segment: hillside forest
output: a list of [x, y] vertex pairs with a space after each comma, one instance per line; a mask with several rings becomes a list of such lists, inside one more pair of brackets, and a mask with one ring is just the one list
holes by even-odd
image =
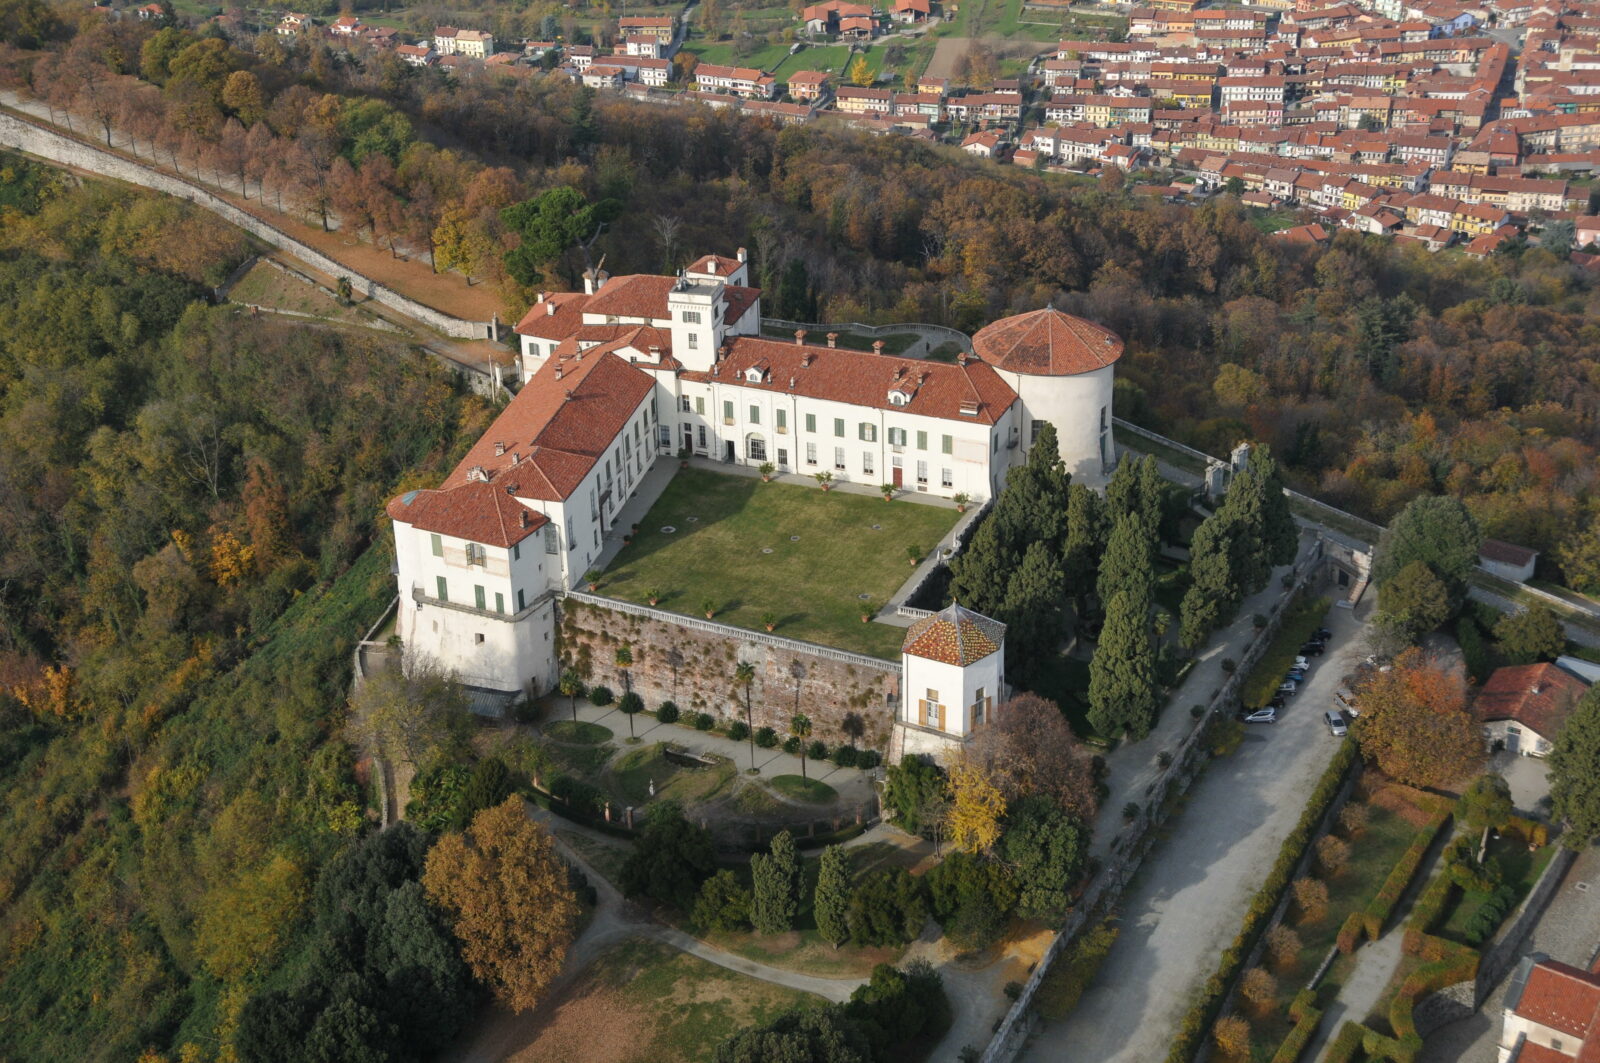
[[271, 35], [231, 42], [217, 30], [64, 15], [35, 0], [11, 0], [10, 44], [0, 56], [3, 82], [49, 101], [87, 137], [123, 128], [137, 151], [315, 223], [352, 228], [376, 244], [499, 285], [514, 313], [540, 288], [573, 285], [586, 259], [570, 243], [532, 283], [507, 271], [501, 256], [520, 239], [500, 211], [554, 187], [575, 189], [610, 222], [585, 253], [615, 274], [676, 268], [705, 251], [750, 247], [767, 314], [808, 321], [931, 321], [970, 331], [999, 316], [1051, 302], [1117, 329], [1129, 343], [1119, 370], [1119, 414], [1217, 454], [1245, 437], [1271, 443], [1289, 483], [1382, 523], [1419, 493], [1453, 493], [1469, 506], [1487, 534], [1542, 550], [1542, 576], [1600, 591], [1600, 497], [1594, 480], [1600, 432], [1600, 328], [1594, 280], [1555, 248], [1520, 248], [1484, 261], [1341, 231], [1326, 247], [1295, 246], [1266, 234], [1231, 196], [1189, 208], [1128, 195], [1129, 174], [1075, 178], [1002, 167], [949, 150], [821, 126], [783, 127], [694, 106], [660, 107], [596, 94], [555, 74], [412, 70], [390, 55]]

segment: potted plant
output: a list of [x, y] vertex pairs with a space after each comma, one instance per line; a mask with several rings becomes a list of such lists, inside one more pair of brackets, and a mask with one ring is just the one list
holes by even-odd
[[778, 621], [778, 616], [773, 612], [769, 611], [762, 614], [760, 620], [766, 631], [771, 632], [775, 629]]
[[895, 490], [895, 485], [891, 483], [883, 483], [880, 488], [883, 498], [886, 502], [892, 500]]
[[680, 461], [680, 467], [685, 468], [688, 466], [692, 451], [689, 446], [685, 445], [679, 448], [677, 454]]
[[830, 471], [821, 471], [814, 474], [815, 478], [822, 490], [827, 491], [831, 490], [833, 482], [833, 473]]
[[715, 601], [711, 598], [707, 598], [702, 601], [701, 606], [703, 613], [707, 619], [712, 619], [715, 614], [717, 606]]
[[965, 492], [960, 492], [953, 495], [953, 500], [959, 512], [964, 513], [971, 500], [971, 495]]
[[759, 472], [762, 478], [763, 482], [770, 482], [776, 470], [775, 465], [770, 462], [764, 462], [759, 467]]
[[876, 607], [871, 601], [861, 603], [859, 614], [861, 622], [866, 623], [870, 622], [876, 614]]
[[906, 547], [906, 552], [909, 562], [912, 566], [919, 564], [923, 556], [920, 548], [914, 545], [911, 545]]
[[646, 592], [648, 603], [652, 606], [658, 605], [661, 596], [660, 591], [652, 588]]
[[588, 587], [589, 591], [593, 592], [597, 590], [600, 579], [600, 572], [592, 570], [585, 574], [584, 581]]

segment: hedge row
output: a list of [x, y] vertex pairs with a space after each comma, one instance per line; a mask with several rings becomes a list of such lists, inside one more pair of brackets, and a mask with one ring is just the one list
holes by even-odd
[[1362, 912], [1351, 912], [1341, 926], [1336, 938], [1336, 945], [1340, 952], [1346, 955], [1352, 954], [1363, 942], [1366, 938], [1366, 922]]
[[1308, 989], [1297, 994], [1290, 1005], [1289, 1014], [1296, 1024], [1271, 1058], [1271, 1063], [1297, 1063], [1318, 1028], [1324, 1012], [1314, 1006], [1315, 993]]
[[1369, 1032], [1366, 1027], [1348, 1019], [1332, 1042], [1323, 1058], [1323, 1063], [1352, 1063], [1358, 1053], [1363, 1052], [1365, 1035]]
[[1412, 881], [1422, 861], [1440, 830], [1449, 819], [1449, 812], [1440, 812], [1427, 826], [1419, 830], [1405, 852], [1395, 865], [1379, 890], [1364, 912], [1365, 931], [1368, 938], [1375, 941], [1380, 937], [1393, 909]]
[[1390, 1005], [1390, 1023], [1401, 1045], [1410, 1050], [1410, 1056], [1401, 1063], [1408, 1063], [1421, 1048], [1423, 1041], [1416, 1029], [1414, 1018], [1414, 1006], [1425, 996], [1444, 987], [1476, 978], [1480, 956], [1476, 950], [1462, 946], [1445, 958], [1422, 966], [1405, 979]]
[[[1431, 936], [1430, 932], [1443, 914], [1455, 885], [1447, 871], [1442, 869], [1417, 900], [1407, 921], [1402, 950], [1408, 955], [1423, 956], [1425, 944], [1430, 941], [1436, 942], [1442, 940]], [[1435, 955], [1426, 958], [1437, 959], [1442, 957]]]
[[1273, 868], [1254, 897], [1244, 917], [1242, 926], [1232, 945], [1223, 952], [1216, 972], [1207, 980], [1198, 999], [1186, 1014], [1167, 1056], [1168, 1063], [1187, 1063], [1198, 1050], [1216, 1019], [1228, 989], [1260, 937], [1268, 928], [1273, 915], [1293, 879], [1295, 871], [1318, 831], [1318, 827], [1358, 756], [1355, 742], [1344, 742], [1313, 791], [1294, 829], [1283, 843]]
[[1299, 654], [1299, 648], [1322, 626], [1331, 603], [1324, 597], [1306, 599], [1297, 597], [1286, 609], [1281, 626], [1266, 650], [1252, 669], [1241, 689], [1241, 701], [1247, 707], [1253, 709], [1262, 707], [1272, 698]]

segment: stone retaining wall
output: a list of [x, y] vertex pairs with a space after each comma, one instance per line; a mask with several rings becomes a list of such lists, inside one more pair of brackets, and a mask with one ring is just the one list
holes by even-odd
[[447, 336], [462, 338], [489, 338], [491, 323], [470, 321], [448, 315], [402, 295], [336, 261], [197, 184], [27, 120], [13, 112], [0, 112], [0, 143], [59, 164], [71, 166], [192, 201], [273, 246], [289, 253], [332, 277], [348, 276], [358, 292]]
[[664, 701], [673, 700], [683, 712], [708, 712], [724, 721], [745, 720], [745, 690], [734, 678], [737, 666], [745, 661], [755, 666], [756, 676], [750, 694], [753, 725], [787, 733], [790, 717], [799, 711], [811, 717], [814, 737], [832, 746], [848, 741], [843, 724], [848, 713], [860, 716], [866, 732], [856, 745], [886, 751], [899, 698], [900, 667], [896, 663], [590, 595], [568, 594], [560, 605], [560, 658], [578, 670], [590, 685], [604, 684], [620, 697], [626, 682], [615, 662], [616, 647], [627, 643], [633, 658], [628, 681], [651, 711]]

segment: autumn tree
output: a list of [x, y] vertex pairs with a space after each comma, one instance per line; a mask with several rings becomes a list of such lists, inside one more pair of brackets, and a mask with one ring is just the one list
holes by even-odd
[[1396, 781], [1417, 786], [1438, 786], [1468, 774], [1483, 758], [1483, 742], [1479, 720], [1467, 704], [1464, 679], [1415, 648], [1398, 656], [1390, 670], [1372, 672], [1355, 690], [1362, 709], [1352, 728], [1364, 757]]
[[1548, 758], [1553, 817], [1567, 827], [1565, 843], [1569, 848], [1580, 849], [1600, 836], [1600, 772], [1595, 769], [1600, 763], [1600, 685], [1596, 685], [1587, 692], [1570, 713]]
[[971, 853], [989, 853], [1001, 836], [1001, 822], [1006, 810], [1006, 801], [999, 788], [983, 766], [970, 757], [959, 755], [952, 760], [949, 770], [951, 801], [947, 819], [950, 839], [959, 849]]
[[359, 746], [375, 751], [390, 762], [422, 766], [436, 759], [451, 757], [463, 751], [471, 731], [471, 717], [465, 690], [450, 676], [428, 662], [414, 660], [407, 669], [378, 670], [362, 682], [351, 700], [351, 735]]
[[1450, 592], [1445, 583], [1436, 576], [1425, 561], [1413, 561], [1380, 589], [1379, 608], [1381, 613], [1407, 643], [1414, 644], [1422, 635], [1437, 629], [1451, 614]]
[[430, 901], [448, 913], [466, 964], [508, 1006], [519, 1013], [535, 1008], [559, 973], [576, 927], [580, 907], [568, 882], [568, 872], [546, 831], [529, 817], [521, 799], [513, 796], [501, 804], [478, 813], [464, 833], [443, 835], [429, 852], [421, 881]]
[[1266, 937], [1267, 951], [1274, 965], [1281, 971], [1289, 971], [1295, 967], [1303, 944], [1299, 936], [1293, 929], [1279, 924], [1268, 931]]
[[222, 87], [221, 98], [223, 105], [230, 109], [245, 126], [252, 126], [261, 121], [265, 114], [264, 94], [258, 78], [250, 70], [238, 70], [228, 75]]
[[1493, 632], [1500, 654], [1510, 664], [1529, 664], [1541, 661], [1553, 660], [1565, 652], [1566, 634], [1560, 621], [1547, 606], [1537, 604], [1520, 611], [1504, 615], [1495, 625]]
[[1329, 894], [1326, 883], [1319, 879], [1307, 877], [1295, 880], [1292, 887], [1294, 899], [1301, 923], [1318, 923], [1326, 916], [1329, 902]]
[[1083, 823], [1092, 823], [1099, 807], [1092, 758], [1078, 740], [1056, 704], [1033, 693], [1019, 693], [997, 706], [985, 727], [979, 729], [968, 745], [969, 755], [989, 772], [1009, 804], [1035, 793], [1050, 800], [1068, 815]]
[[872, 85], [875, 79], [865, 55], [857, 55], [852, 61], [849, 68], [848, 76], [852, 84], [858, 87], [868, 87]]
[[1251, 1045], [1251, 1027], [1246, 1019], [1238, 1015], [1227, 1015], [1217, 1020], [1213, 1030], [1213, 1035], [1218, 1049], [1225, 1058], [1234, 1059], [1248, 1058]]
[[1272, 1010], [1275, 1004], [1278, 991], [1278, 981], [1270, 972], [1261, 967], [1253, 967], [1246, 971], [1240, 982], [1240, 995], [1250, 1003], [1258, 1014], [1264, 1014]]

